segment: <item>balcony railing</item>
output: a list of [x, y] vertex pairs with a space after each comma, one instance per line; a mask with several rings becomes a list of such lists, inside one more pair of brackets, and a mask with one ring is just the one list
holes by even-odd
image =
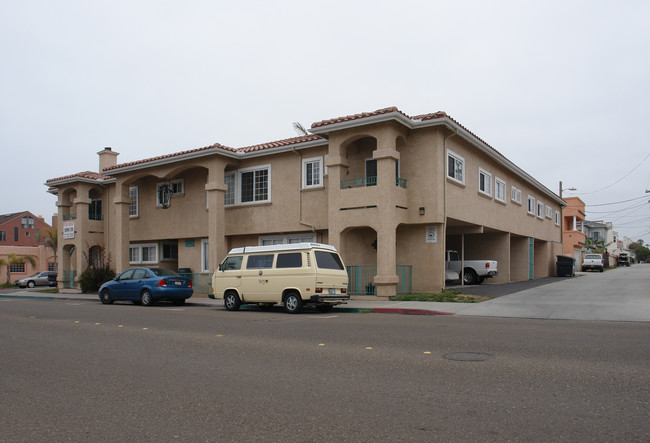
[[[377, 185], [377, 176], [371, 176], [369, 177], [355, 178], [351, 179], [341, 180], [340, 183], [340, 188], [343, 189], [362, 187], [373, 186]], [[402, 178], [396, 178], [396, 186], [398, 186], [406, 189], [407, 185], [407, 180]]]
[[[351, 265], [346, 267], [348, 275], [348, 293], [351, 295], [376, 295], [376, 288], [374, 282], [374, 278], [376, 274], [376, 265]], [[406, 294], [412, 292], [412, 265], [396, 265], [396, 274], [399, 279], [396, 290], [397, 294]]]
[[64, 213], [63, 218], [64, 221], [69, 220], [75, 220], [76, 218], [76, 214], [65, 214]]

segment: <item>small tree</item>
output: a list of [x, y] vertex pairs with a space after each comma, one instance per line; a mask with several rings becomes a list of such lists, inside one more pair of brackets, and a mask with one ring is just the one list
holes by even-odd
[[7, 283], [9, 284], [11, 283], [10, 270], [10, 266], [15, 265], [29, 263], [32, 267], [36, 267], [36, 262], [33, 256], [19, 256], [13, 253], [7, 255], [7, 259], [0, 259], [0, 266], [7, 266]]
[[114, 270], [111, 267], [111, 256], [105, 252], [105, 248], [97, 245], [95, 251], [92, 255], [88, 252], [84, 252], [84, 258], [87, 264], [87, 268], [79, 277], [79, 284], [83, 293], [90, 292], [96, 292], [102, 284], [114, 278], [116, 274]]
[[44, 246], [49, 247], [53, 250], [54, 255], [54, 259], [55, 269], [58, 269], [58, 262], [57, 258], [58, 246], [58, 233], [56, 229], [50, 228], [45, 228], [44, 230], [47, 236], [44, 240]]
[[606, 247], [606, 246], [603, 240], [598, 240], [590, 238], [586, 238], [585, 241], [585, 249], [594, 253], [603, 254], [605, 253]]

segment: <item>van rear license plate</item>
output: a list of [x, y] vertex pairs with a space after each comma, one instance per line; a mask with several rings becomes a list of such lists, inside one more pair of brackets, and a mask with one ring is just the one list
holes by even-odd
[[329, 289], [329, 293], [330, 295], [334, 295], [336, 294], [336, 290], [334, 289]]

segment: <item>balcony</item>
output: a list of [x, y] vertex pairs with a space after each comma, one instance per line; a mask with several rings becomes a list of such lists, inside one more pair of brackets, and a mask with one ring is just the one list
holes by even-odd
[[[341, 180], [340, 183], [340, 189], [345, 189], [362, 187], [375, 186], [377, 185], [377, 176], [371, 176], [369, 177], [355, 178], [351, 179]], [[407, 185], [407, 180], [402, 178], [396, 178], [396, 186], [406, 189]]]

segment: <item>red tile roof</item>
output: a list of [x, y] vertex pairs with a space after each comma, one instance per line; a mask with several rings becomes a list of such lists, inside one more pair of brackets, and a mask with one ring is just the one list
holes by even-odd
[[47, 183], [59, 181], [76, 178], [83, 178], [100, 181], [105, 180], [112, 179], [113, 177], [105, 175], [90, 171], [86, 171], [57, 178], [49, 179], [45, 182]]
[[354, 120], [376, 116], [390, 113], [395, 112], [400, 113], [406, 117], [409, 118], [406, 114], [402, 113], [398, 108], [393, 106], [381, 109], [371, 112], [367, 112], [335, 118], [318, 122], [312, 124], [311, 128], [315, 128]]
[[213, 145], [169, 154], [154, 157], [121, 164], [116, 165], [105, 168], [103, 171], [108, 171], [125, 167], [130, 166], [137, 165], [154, 161], [159, 160], [176, 157], [188, 154], [215, 149], [220, 149], [232, 152], [236, 152], [237, 150], [220, 144], [218, 143], [213, 144]]
[[305, 135], [267, 143], [255, 145], [237, 149], [237, 152], [251, 152], [280, 147], [312, 141], [316, 141], [321, 140], [325, 141], [325, 139], [317, 135]]

